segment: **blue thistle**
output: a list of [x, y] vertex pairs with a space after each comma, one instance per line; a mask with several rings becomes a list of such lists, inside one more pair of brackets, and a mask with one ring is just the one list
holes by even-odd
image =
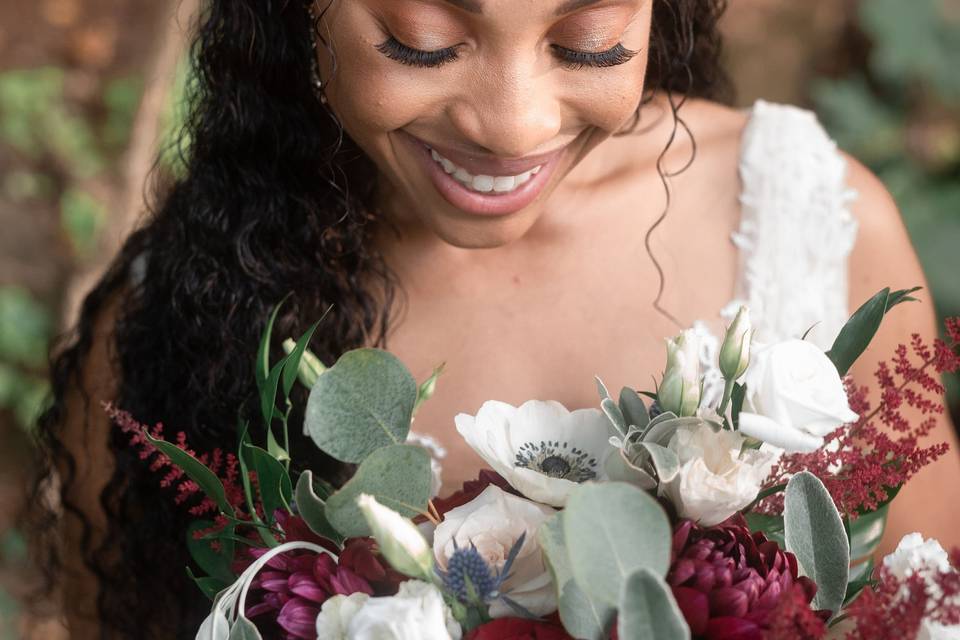
[[499, 590], [502, 584], [509, 576], [509, 571], [521, 548], [525, 539], [525, 532], [517, 540], [511, 548], [503, 567], [499, 572], [490, 567], [473, 544], [468, 548], [456, 547], [448, 562], [446, 571], [437, 570], [445, 588], [461, 602], [467, 604], [488, 602], [500, 596]]

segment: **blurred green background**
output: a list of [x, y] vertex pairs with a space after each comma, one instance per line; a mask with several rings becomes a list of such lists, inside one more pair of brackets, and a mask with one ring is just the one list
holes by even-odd
[[[75, 312], [76, 304], [142, 212], [144, 181], [159, 149], [175, 128], [182, 105], [184, 32], [198, 0], [39, 0], [33, 3], [0, 2], [0, 229], [0, 392], [0, 640], [17, 637], [66, 638], [52, 615], [22, 616], [15, 598], [32, 584], [23, 541], [13, 521], [21, 496], [30, 426], [45, 397], [45, 350], [51, 337]], [[960, 0], [736, 0], [725, 19], [728, 63], [743, 107], [760, 98], [814, 108], [839, 144], [878, 173], [896, 198], [925, 269], [939, 314], [960, 316], [960, 72]], [[176, 171], [176, 153], [166, 152], [160, 162], [160, 174]], [[951, 410], [960, 418], [960, 385], [951, 379]]]

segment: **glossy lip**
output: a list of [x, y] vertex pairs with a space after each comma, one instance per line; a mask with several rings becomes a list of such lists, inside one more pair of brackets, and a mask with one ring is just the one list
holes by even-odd
[[[439, 145], [429, 144], [405, 132], [401, 132], [401, 138], [406, 142], [439, 193], [451, 204], [464, 212], [476, 215], [495, 216], [512, 214], [528, 206], [537, 199], [549, 182], [566, 148], [549, 153], [517, 159], [496, 159], [471, 156], [456, 152]], [[469, 189], [444, 171], [442, 167], [431, 158], [430, 148], [474, 175], [504, 176], [521, 174], [538, 166], [543, 167], [530, 180], [513, 191], [505, 194], [484, 194]]]

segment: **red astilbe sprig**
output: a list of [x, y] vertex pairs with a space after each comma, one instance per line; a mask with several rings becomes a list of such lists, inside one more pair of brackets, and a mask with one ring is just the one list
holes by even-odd
[[[147, 435], [157, 440], [164, 439], [164, 428], [162, 422], [149, 427], [135, 420], [130, 413], [119, 409], [109, 403], [104, 403], [103, 407], [108, 416], [121, 431], [129, 436], [129, 445], [159, 478], [159, 486], [172, 489], [175, 493], [174, 502], [178, 505], [184, 505], [190, 515], [198, 517], [216, 513], [214, 531], [227, 524], [214, 501], [204, 494], [198, 485], [186, 475], [184, 471], [149, 441]], [[212, 471], [223, 483], [226, 500], [236, 512], [235, 517], [242, 520], [250, 517], [245, 512], [245, 496], [240, 481], [239, 461], [233, 453], [225, 453], [218, 448], [209, 453], [198, 454], [188, 446], [186, 433], [181, 431], [176, 434], [172, 443], [183, 451], [193, 456]], [[255, 482], [255, 472], [250, 472], [250, 481]], [[196, 537], [202, 537], [205, 532], [198, 531]]]
[[[781, 484], [800, 471], [810, 471], [823, 481], [841, 512], [855, 519], [859, 513], [873, 511], [888, 501], [891, 493], [925, 467], [946, 453], [948, 445], [941, 442], [922, 447], [921, 440], [931, 433], [944, 409], [942, 398], [945, 389], [938, 378], [942, 374], [960, 371], [960, 318], [949, 318], [945, 322], [947, 340], [935, 339], [931, 347], [917, 334], [912, 335], [910, 347], [899, 345], [890, 361], [880, 361], [874, 374], [879, 386], [879, 404], [871, 407], [868, 387], [855, 385], [849, 377], [845, 380], [850, 408], [862, 417], [853, 425], [842, 427], [826, 437], [824, 447], [812, 453], [785, 455], [774, 469], [768, 481], [768, 487]], [[783, 513], [783, 493], [766, 498], [757, 508], [767, 513]], [[902, 413], [903, 407], [911, 407], [924, 416], [919, 422], [908, 420]]]
[[916, 571], [901, 578], [882, 565], [876, 574], [877, 582], [872, 588], [867, 588], [846, 610], [846, 617], [850, 620], [851, 628], [845, 640], [873, 640], [877, 638], [916, 638], [924, 622], [949, 626], [960, 625], [960, 575], [956, 563], [960, 556], [956, 548], [952, 554], [952, 566], [946, 571], [942, 570], [930, 576]]

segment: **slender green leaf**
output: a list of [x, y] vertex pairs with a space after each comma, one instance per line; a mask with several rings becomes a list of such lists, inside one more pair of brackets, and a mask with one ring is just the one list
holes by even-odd
[[418, 391], [416, 382], [405, 366], [393, 355], [385, 351], [373, 349], [358, 349], [344, 354], [317, 382], [310, 394], [305, 419], [307, 430], [319, 448], [342, 462], [359, 463], [379, 448], [405, 442], [408, 434]]
[[262, 416], [265, 424], [269, 426], [272, 422], [274, 417], [283, 417], [276, 409], [276, 396], [282, 374], [286, 364], [290, 356], [286, 356], [277, 363], [270, 371], [260, 391], [260, 400]]
[[841, 377], [846, 375], [852, 365], [867, 348], [880, 326], [884, 316], [892, 307], [903, 302], [916, 300], [909, 295], [921, 288], [916, 288], [891, 292], [889, 288], [883, 289], [860, 307], [851, 317], [840, 331], [827, 355], [835, 365]]
[[843, 602], [848, 580], [850, 556], [849, 544], [842, 519], [828, 491], [816, 476], [808, 472], [802, 472], [793, 476], [788, 483], [785, 495], [784, 517], [786, 549], [796, 555], [802, 573], [809, 576], [819, 587], [813, 603], [815, 609], [827, 609], [837, 614]]
[[850, 544], [851, 550], [850, 555], [854, 561], [872, 555], [879, 545], [885, 531], [889, 505], [885, 505], [876, 511], [861, 516], [849, 523]]
[[295, 491], [296, 503], [299, 513], [309, 527], [315, 534], [328, 539], [338, 544], [342, 543], [342, 537], [330, 523], [327, 519], [325, 512], [325, 502], [317, 494], [314, 489], [312, 472], [308, 470], [302, 473], [298, 479]]
[[287, 471], [283, 464], [263, 449], [250, 444], [244, 444], [244, 452], [248, 466], [256, 472], [259, 491], [265, 519], [268, 524], [274, 522], [274, 512], [278, 509], [290, 510], [290, 502], [293, 493], [291, 480]]
[[665, 513], [656, 500], [640, 489], [626, 483], [611, 482], [600, 484], [585, 484], [577, 486], [570, 495], [562, 518], [564, 538], [574, 579], [589, 597], [613, 607], [618, 606], [622, 585], [633, 572], [641, 568], [648, 568], [658, 575], [665, 575], [669, 564], [670, 555], [671, 528]]
[[300, 338], [297, 342], [292, 352], [288, 354], [283, 373], [283, 382], [282, 387], [284, 396], [288, 398], [297, 379], [301, 360], [316, 330], [323, 319], [322, 317], [308, 329]]
[[857, 598], [864, 589], [873, 582], [874, 559], [871, 557], [865, 561], [852, 567], [848, 585], [845, 592], [844, 601], [844, 608]]
[[[218, 539], [220, 551], [214, 550], [211, 544], [213, 540], [195, 538], [196, 532], [208, 529], [214, 526], [214, 522], [207, 520], [199, 520], [191, 523], [188, 527], [186, 535], [186, 542], [189, 553], [200, 569], [210, 576], [220, 581], [230, 583], [234, 581], [236, 577], [231, 569], [234, 553], [234, 545], [233, 540], [213, 538]], [[234, 527], [230, 525], [222, 532], [227, 535], [232, 535]]]
[[270, 370], [270, 344], [274, 325], [280, 309], [289, 296], [289, 293], [273, 310], [269, 318], [261, 338], [257, 353], [257, 361], [255, 369], [258, 389], [263, 389], [263, 385], [267, 380]]
[[620, 596], [618, 626], [618, 638], [625, 640], [689, 640], [691, 633], [682, 613], [662, 577], [647, 568], [640, 568], [629, 576], [625, 582]]
[[195, 575], [189, 565], [186, 569], [188, 575], [206, 597], [212, 601], [215, 599], [216, 595], [232, 583], [225, 582], [212, 577], [199, 577]]
[[174, 465], [178, 467], [199, 486], [202, 491], [215, 503], [222, 512], [230, 516], [234, 516], [234, 510], [226, 499], [224, 487], [220, 479], [206, 466], [190, 454], [184, 451], [175, 445], [164, 440], [156, 439], [145, 433], [147, 440], [163, 454], [170, 458]]
[[361, 463], [352, 479], [326, 501], [325, 513], [328, 520], [344, 537], [361, 537], [371, 535], [365, 518], [357, 504], [357, 498], [362, 494], [371, 495], [384, 505], [398, 512], [405, 517], [413, 517], [426, 511], [431, 492], [432, 477], [429, 453], [420, 446], [399, 444], [377, 449]]

